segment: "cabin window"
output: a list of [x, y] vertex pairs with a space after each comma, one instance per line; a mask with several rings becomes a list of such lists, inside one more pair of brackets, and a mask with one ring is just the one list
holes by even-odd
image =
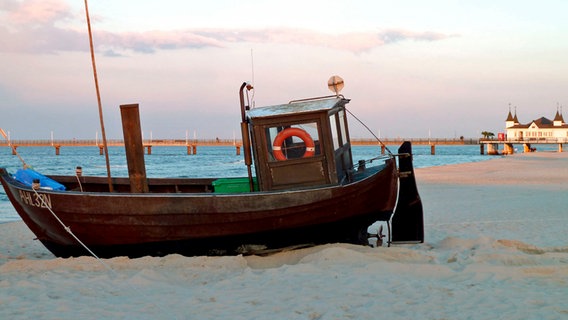
[[347, 139], [347, 132], [346, 125], [345, 112], [344, 110], [340, 110], [338, 113], [339, 123], [340, 125], [341, 143], [344, 144], [348, 142]]
[[340, 144], [338, 132], [337, 127], [338, 126], [336, 118], [336, 114], [335, 113], [331, 115], [330, 114], [329, 121], [331, 129], [333, 145], [334, 150], [336, 150], [341, 146]]
[[330, 115], [330, 127], [331, 127], [334, 150], [338, 149], [347, 143], [346, 129], [345, 120], [346, 122], [345, 116], [345, 112], [342, 110], [338, 112]]
[[305, 123], [283, 126], [276, 126], [267, 128], [266, 132], [269, 154], [270, 161], [281, 161], [286, 160], [312, 157], [321, 154], [321, 150], [318, 131], [318, 126], [316, 122]]

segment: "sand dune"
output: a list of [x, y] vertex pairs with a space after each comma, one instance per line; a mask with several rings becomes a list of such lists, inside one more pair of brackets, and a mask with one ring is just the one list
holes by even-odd
[[271, 256], [185, 257], [177, 255], [131, 259], [122, 257], [98, 261], [90, 257], [63, 259], [55, 258], [37, 242], [21, 221], [0, 225], [3, 240], [0, 246], [0, 318], [5, 319], [257, 319], [534, 319], [568, 319], [568, 232], [567, 199], [568, 155], [563, 153], [535, 153], [513, 155], [484, 162], [418, 169], [416, 174], [425, 211], [425, 244], [374, 248], [341, 244], [332, 244], [275, 254]]

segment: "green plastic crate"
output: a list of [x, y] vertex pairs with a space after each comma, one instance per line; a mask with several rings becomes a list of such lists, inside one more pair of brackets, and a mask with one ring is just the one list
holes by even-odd
[[[247, 177], [237, 178], [223, 178], [215, 180], [212, 183], [215, 193], [243, 193], [250, 192], [249, 181]], [[258, 185], [256, 177], [253, 177], [254, 190], [258, 192]]]

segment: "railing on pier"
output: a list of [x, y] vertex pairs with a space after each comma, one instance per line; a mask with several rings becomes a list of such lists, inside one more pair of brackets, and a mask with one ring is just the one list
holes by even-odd
[[[187, 154], [197, 154], [197, 146], [234, 146], [236, 149], [236, 154], [240, 156], [240, 149], [242, 144], [240, 140], [218, 139], [202, 139], [198, 140], [174, 139], [148, 139], [143, 141], [143, 146], [148, 154], [152, 154], [152, 147], [157, 146], [185, 146], [187, 149]], [[102, 141], [94, 140], [69, 139], [67, 140], [11, 140], [12, 152], [14, 155], [18, 147], [54, 147], [56, 155], [59, 155], [61, 147], [98, 147], [101, 155], [105, 154]], [[116, 139], [107, 139], [107, 146], [124, 146], [124, 141]], [[0, 146], [9, 146], [7, 142], [3, 141]]]
[[[241, 140], [229, 139], [143, 139], [143, 145], [162, 146], [188, 146], [192, 145], [201, 146], [227, 146], [242, 145]], [[467, 139], [455, 138], [387, 138], [380, 141], [384, 144], [391, 145], [398, 145], [405, 141], [409, 141], [416, 145], [473, 145], [479, 143], [479, 139], [469, 138]], [[35, 140], [12, 140], [12, 145], [17, 146], [98, 146], [102, 145], [102, 141], [94, 139], [59, 139], [55, 140], [43, 139], [37, 139]], [[352, 145], [377, 145], [381, 143], [374, 139], [351, 138]], [[123, 140], [119, 139], [109, 139], [106, 143], [110, 146], [124, 146]], [[7, 141], [0, 141], [0, 146], [8, 146]]]
[[[383, 144], [388, 145], [400, 145], [405, 141], [409, 141], [415, 145], [475, 145], [479, 143], [479, 139], [471, 138], [383, 138], [379, 139]], [[351, 138], [351, 143], [354, 145], [376, 145], [381, 143], [375, 139], [369, 139]]]
[[[218, 145], [219, 146], [227, 146], [240, 145], [242, 144], [240, 140], [228, 139], [193, 139], [189, 140], [183, 139], [143, 139], [143, 145], [166, 146], [185, 146], [189, 145], [208, 146]], [[91, 139], [59, 139], [55, 140], [43, 139], [37, 139], [33, 140], [12, 140], [11, 143], [15, 146], [32, 146], [36, 147], [47, 146], [99, 146], [103, 144], [101, 140]], [[120, 139], [108, 139], [106, 143], [110, 146], [124, 146], [124, 141]], [[0, 141], [0, 146], [8, 146], [7, 141]]]

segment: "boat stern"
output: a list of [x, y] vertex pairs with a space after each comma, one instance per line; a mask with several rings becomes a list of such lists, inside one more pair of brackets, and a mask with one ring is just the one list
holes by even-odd
[[397, 205], [392, 220], [392, 243], [424, 243], [424, 223], [422, 202], [417, 188], [413, 165], [411, 142], [405, 141], [398, 150], [399, 162], [399, 192]]

